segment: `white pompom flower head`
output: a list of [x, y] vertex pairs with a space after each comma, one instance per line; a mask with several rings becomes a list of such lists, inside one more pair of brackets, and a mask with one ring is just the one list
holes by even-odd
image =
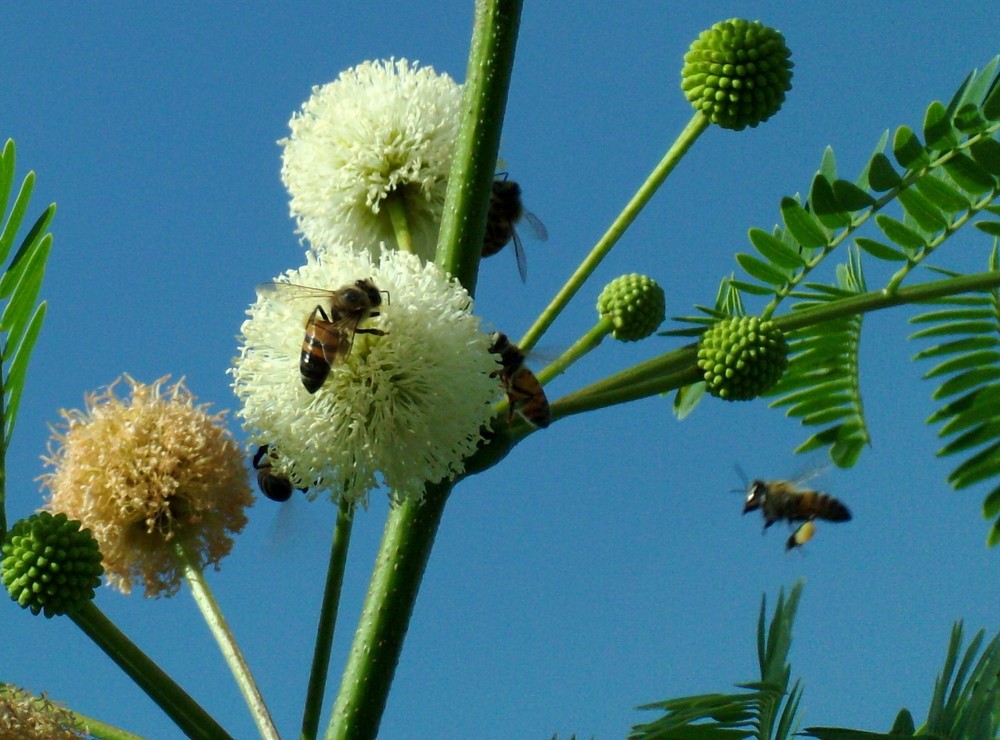
[[451, 478], [464, 470], [462, 461], [477, 448], [497, 394], [495, 359], [488, 353], [489, 339], [472, 313], [472, 300], [466, 290], [432, 263], [424, 263], [415, 255], [382, 248], [378, 261], [368, 252], [338, 247], [336, 255], [308, 252], [306, 264], [279, 277], [276, 282], [334, 291], [367, 280], [382, 292], [376, 315], [365, 318], [359, 325], [382, 333], [355, 333], [349, 355], [331, 363], [330, 373], [313, 394], [306, 389], [300, 369], [306, 322], [318, 304], [326, 313], [331, 300], [297, 290], [276, 288], [260, 291], [242, 328], [242, 347], [233, 370], [235, 391], [244, 406], [239, 413], [254, 445], [268, 445], [273, 470], [313, 496], [327, 488], [334, 499], [365, 502], [368, 492], [385, 483], [397, 499], [421, 495], [425, 485]]
[[389, 210], [389, 199], [400, 199], [407, 218], [414, 251], [428, 262], [433, 258], [460, 118], [461, 86], [446, 75], [400, 58], [363, 63], [342, 73], [335, 82], [313, 88], [312, 95], [290, 121], [290, 136], [278, 142], [284, 147], [281, 177], [291, 196], [290, 210], [302, 234], [318, 252], [346, 242], [375, 246], [376, 255], [380, 241], [394, 249], [399, 247]]

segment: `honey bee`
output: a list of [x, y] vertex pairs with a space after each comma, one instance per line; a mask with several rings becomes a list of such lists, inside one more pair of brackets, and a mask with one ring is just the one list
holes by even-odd
[[381, 336], [387, 332], [374, 328], [361, 328], [360, 324], [366, 320], [380, 315], [378, 309], [382, 301], [381, 291], [368, 279], [360, 279], [335, 291], [286, 283], [266, 283], [259, 291], [279, 290], [292, 291], [299, 295], [328, 301], [328, 311], [319, 302], [309, 315], [305, 325], [305, 333], [301, 351], [299, 368], [303, 385], [309, 393], [314, 393], [323, 385], [334, 365], [341, 363], [347, 358], [351, 350], [355, 334], [361, 333]]
[[538, 379], [525, 364], [525, 354], [501, 332], [494, 332], [491, 336], [490, 353], [498, 354], [501, 367], [490, 375], [499, 378], [501, 389], [507, 394], [509, 406], [508, 411], [508, 422], [512, 421], [515, 412], [531, 425], [540, 428], [546, 428], [551, 422], [550, 407], [542, 386]]
[[799, 526], [786, 541], [786, 551], [802, 546], [807, 542], [812, 539], [815, 533], [815, 519], [808, 519]]
[[258, 486], [264, 496], [274, 501], [281, 502], [288, 501], [291, 497], [293, 490], [292, 482], [287, 478], [272, 472], [270, 462], [265, 463], [261, 462], [269, 454], [269, 445], [262, 445], [258, 449], [253, 459], [253, 466], [257, 471], [257, 478]]
[[[844, 504], [831, 495], [810, 489], [800, 488], [791, 481], [769, 481], [753, 480], [748, 487], [743, 514], [760, 509], [765, 521], [765, 530], [777, 521], [784, 519], [790, 523], [799, 522], [808, 522], [817, 518], [835, 522], [849, 521], [852, 517], [850, 512]], [[800, 545], [812, 537], [811, 527], [800, 536], [804, 539], [795, 543]], [[792, 538], [796, 538], [797, 532]]]
[[524, 208], [521, 199], [521, 189], [518, 183], [508, 179], [505, 172], [492, 185], [487, 222], [482, 251], [482, 257], [488, 257], [497, 253], [512, 240], [521, 281], [526, 283], [527, 271], [526, 258], [520, 236], [515, 227], [522, 219], [527, 222], [533, 235], [540, 241], [545, 241], [548, 237], [547, 229], [535, 215]]

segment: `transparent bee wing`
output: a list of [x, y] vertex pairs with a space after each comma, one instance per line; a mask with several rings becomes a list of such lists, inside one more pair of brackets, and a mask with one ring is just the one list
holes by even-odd
[[519, 273], [522, 283], [526, 283], [527, 271], [526, 254], [525, 254], [521, 240], [517, 230], [512, 228], [511, 234], [514, 246], [514, 250]]
[[256, 287], [257, 295], [261, 297], [272, 297], [277, 294], [288, 295], [296, 297], [321, 299], [324, 298], [329, 299], [335, 295], [335, 291], [318, 287], [282, 282], [271, 281], [260, 284]]
[[522, 215], [524, 221], [527, 222], [534, 237], [540, 241], [548, 241], [548, 233], [547, 229], [540, 219], [534, 214], [527, 210], [523, 210]]

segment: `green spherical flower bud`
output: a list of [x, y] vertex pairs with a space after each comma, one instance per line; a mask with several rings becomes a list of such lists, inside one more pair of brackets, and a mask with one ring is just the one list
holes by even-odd
[[780, 379], [787, 365], [788, 348], [781, 330], [771, 321], [762, 321], [755, 315], [720, 320], [703, 334], [698, 349], [698, 366], [702, 370], [708, 392], [715, 396], [729, 401], [750, 400], [764, 393]]
[[686, 96], [696, 110], [703, 112], [712, 122], [724, 128], [735, 130], [756, 126], [776, 113], [780, 108], [791, 85], [793, 64], [783, 34], [757, 21], [731, 19], [716, 24], [693, 42], [684, 57], [681, 86]]
[[658, 328], [665, 318], [665, 295], [663, 289], [651, 278], [633, 273], [621, 276], [610, 282], [599, 295], [597, 307], [600, 318], [609, 318], [613, 325], [612, 337], [621, 341], [635, 341], [646, 338]]
[[8, 532], [0, 549], [3, 557], [0, 567], [3, 583], [14, 601], [36, 614], [43, 611], [47, 618], [74, 610], [93, 598], [103, 572], [100, 550], [89, 529], [81, 529], [80, 521], [70, 520], [64, 513], [54, 514], [44, 511], [16, 522]]

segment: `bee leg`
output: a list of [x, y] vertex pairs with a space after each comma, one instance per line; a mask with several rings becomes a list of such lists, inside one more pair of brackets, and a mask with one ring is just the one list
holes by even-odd
[[383, 330], [374, 328], [359, 328], [355, 329], [355, 333], [368, 334], [374, 335], [383, 336], [387, 334], [387, 332]]

